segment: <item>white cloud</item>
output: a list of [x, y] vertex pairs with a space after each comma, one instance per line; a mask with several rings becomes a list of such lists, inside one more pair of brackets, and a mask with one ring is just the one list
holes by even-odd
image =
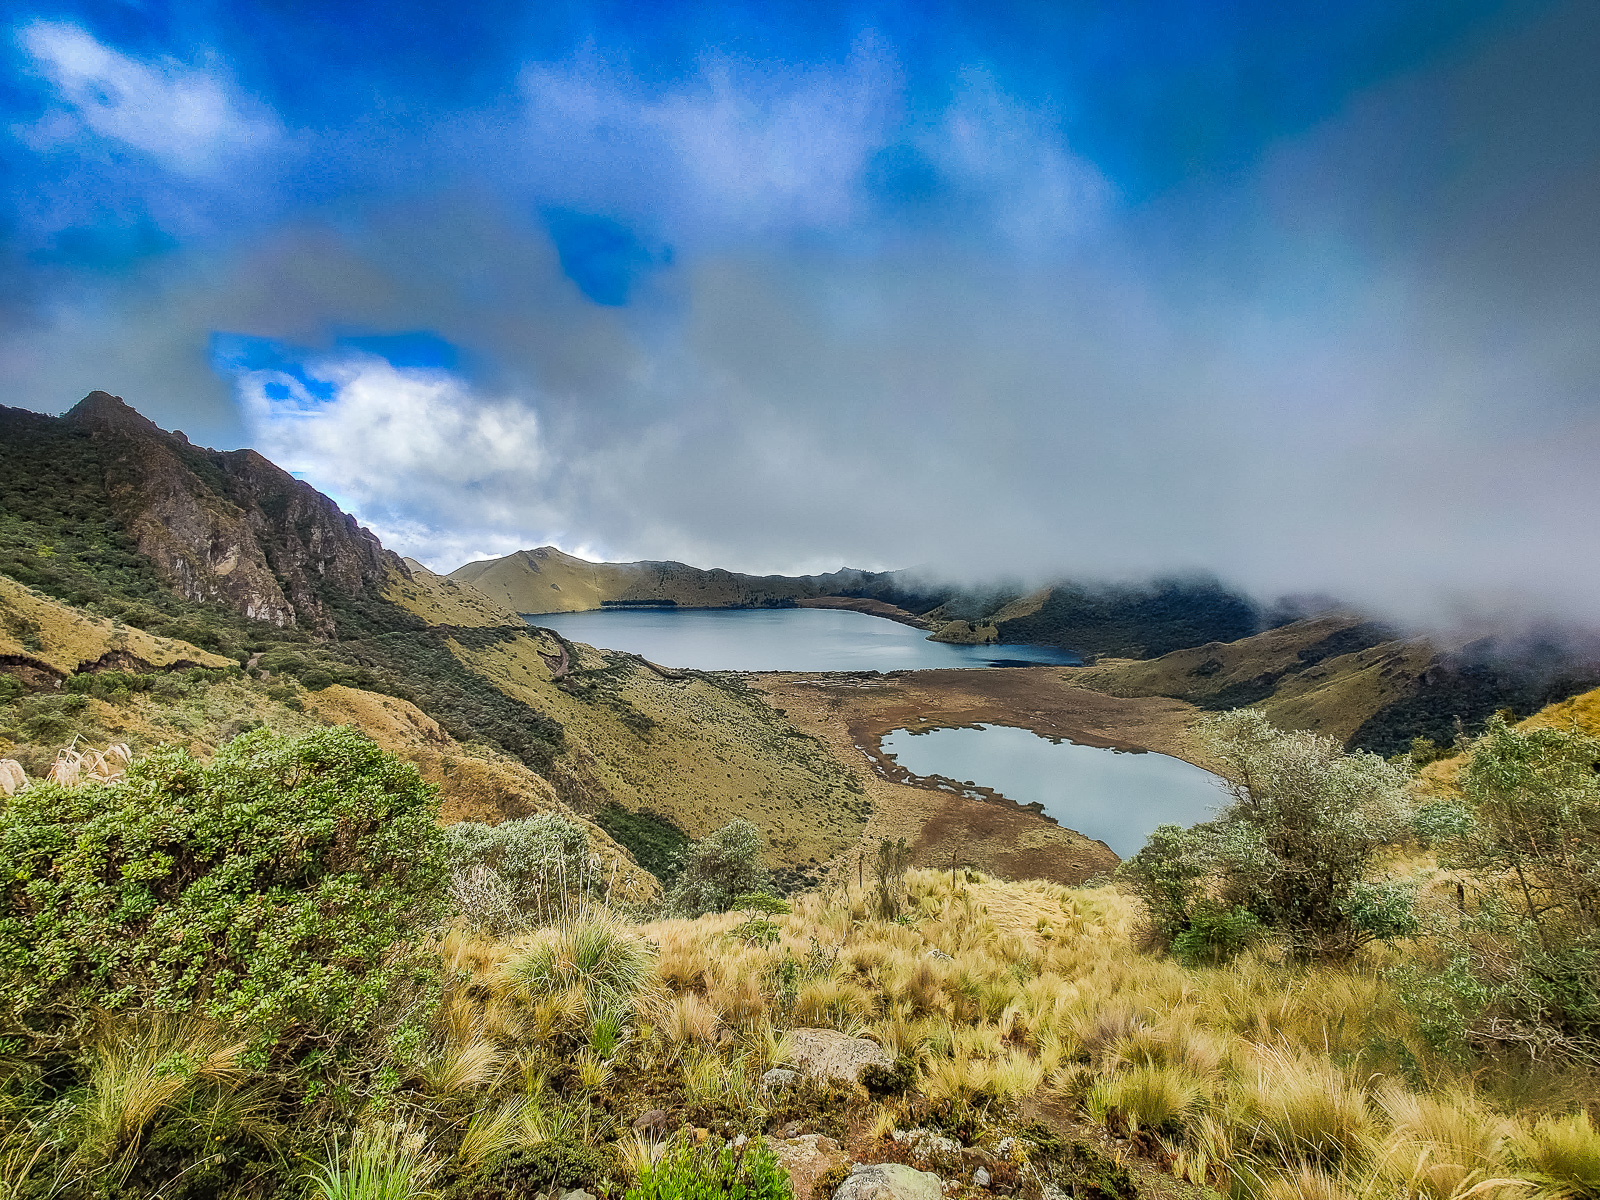
[[449, 371], [396, 368], [379, 357], [355, 355], [309, 362], [303, 370], [307, 378], [330, 385], [334, 394], [326, 401], [311, 394], [298, 377], [273, 370], [244, 371], [235, 380], [251, 436], [261, 453], [326, 492], [375, 530], [386, 546], [447, 570], [472, 557], [502, 554], [527, 545], [554, 515], [544, 497], [551, 481], [537, 414], [515, 399], [486, 399]]
[[863, 38], [845, 64], [776, 72], [723, 60], [710, 60], [696, 80], [654, 96], [632, 81], [583, 59], [570, 64], [533, 64], [522, 73], [527, 139], [540, 160], [563, 164], [568, 189], [606, 192], [605, 170], [625, 165], [630, 182], [641, 165], [681, 222], [746, 233], [843, 224], [858, 215], [861, 176], [871, 156], [890, 138], [898, 115], [900, 79], [895, 63], [870, 40]]
[[283, 137], [276, 115], [258, 101], [238, 93], [221, 74], [188, 66], [170, 58], [144, 62], [108, 47], [74, 24], [37, 20], [22, 26], [16, 38], [41, 75], [52, 84], [62, 107], [46, 115], [29, 132], [29, 140], [39, 148], [71, 140], [84, 131], [135, 148], [182, 175], [199, 176], [269, 149]]
[[1006, 92], [982, 69], [964, 71], [948, 104], [925, 125], [907, 128], [902, 73], [891, 50], [864, 34], [845, 63], [781, 69], [723, 58], [708, 58], [697, 75], [664, 90], [651, 91], [623, 71], [584, 55], [565, 63], [529, 64], [522, 73], [523, 130], [533, 182], [572, 203], [649, 212], [673, 240], [698, 234], [739, 236], [864, 226], [878, 214], [869, 195], [868, 178], [878, 153], [909, 141], [933, 167], [946, 191], [940, 203], [959, 227], [1029, 251], [1082, 234], [1101, 220], [1111, 200], [1111, 188], [1095, 165], [1072, 150], [1046, 116]]
[[938, 125], [921, 140], [921, 148], [950, 181], [974, 194], [987, 212], [990, 226], [1003, 237], [1025, 248], [1082, 233], [1104, 214], [1111, 197], [1111, 186], [1093, 163], [1073, 153], [1049, 127], [1042, 114], [1003, 92], [985, 71], [968, 70]]

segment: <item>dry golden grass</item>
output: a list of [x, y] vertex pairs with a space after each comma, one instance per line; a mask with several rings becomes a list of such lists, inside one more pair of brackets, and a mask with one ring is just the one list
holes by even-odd
[[[750, 945], [733, 935], [739, 913], [639, 926], [638, 935], [656, 947], [651, 984], [660, 993], [639, 1015], [649, 1055], [679, 1076], [689, 1097], [754, 1110], [762, 1104], [760, 1072], [787, 1059], [786, 1030], [823, 1023], [873, 1038], [894, 1056], [915, 1063], [924, 1095], [973, 1108], [1046, 1094], [1081, 1105], [1090, 1118], [1158, 1138], [1178, 1176], [1249, 1198], [1391, 1196], [1414, 1200], [1456, 1200], [1497, 1195], [1585, 1196], [1600, 1172], [1600, 1139], [1586, 1117], [1565, 1109], [1524, 1115], [1479, 1089], [1463, 1070], [1433, 1057], [1371, 963], [1348, 968], [1293, 969], [1256, 954], [1224, 968], [1189, 968], [1133, 950], [1137, 913], [1114, 889], [1080, 890], [921, 870], [907, 875], [909, 918], [893, 923], [871, 917], [866, 897], [846, 892], [798, 897], [772, 945]], [[461, 993], [469, 1013], [447, 1004], [439, 1025], [442, 1043], [489, 1036], [498, 1046], [548, 1045], [582, 1026], [583, 998], [578, 987], [524, 993], [519, 1021], [494, 1024], [493, 1012], [514, 992], [506, 970], [546, 934], [495, 943], [452, 934], [439, 945], [449, 971], [480, 986]], [[607, 1060], [586, 1049], [573, 1062], [583, 1092], [591, 1094], [609, 1085]], [[872, 1119], [887, 1131], [902, 1114], [890, 1105]]]
[[[232, 666], [234, 661], [182, 641], [160, 637], [107, 618], [96, 617], [39, 593], [5, 576], [0, 576], [0, 613], [10, 619], [0, 621], [0, 654], [20, 656], [43, 664], [65, 675], [77, 671], [80, 664], [96, 662], [108, 655], [129, 657], [160, 668], [182, 662], [207, 667]], [[25, 645], [13, 629], [36, 628], [38, 645]]]

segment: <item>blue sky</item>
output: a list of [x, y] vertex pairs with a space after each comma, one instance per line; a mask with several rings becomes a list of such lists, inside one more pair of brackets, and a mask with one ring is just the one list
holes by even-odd
[[762, 571], [934, 563], [967, 571], [1120, 575], [1212, 569], [1259, 592], [1329, 589], [1411, 614], [1517, 607], [1577, 612], [1595, 593], [1600, 174], [1600, 19], [1592, 3], [1133, 3], [10, 5], [0, 84], [0, 402], [56, 412], [99, 387], [208, 445], [254, 444], [350, 506], [393, 546], [440, 567], [542, 541], [606, 557], [670, 557]]

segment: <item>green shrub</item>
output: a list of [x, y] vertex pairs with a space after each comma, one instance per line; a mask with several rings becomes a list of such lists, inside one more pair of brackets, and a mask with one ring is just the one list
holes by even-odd
[[531, 1200], [553, 1189], [557, 1192], [574, 1188], [607, 1185], [618, 1181], [619, 1163], [613, 1150], [591, 1146], [563, 1137], [502, 1154], [450, 1191], [453, 1200]]
[[1557, 1054], [1594, 1062], [1600, 1050], [1600, 739], [1572, 730], [1549, 728], [1520, 731], [1495, 715], [1473, 746], [1460, 778], [1465, 805], [1430, 805], [1418, 814], [1418, 823], [1439, 850], [1441, 864], [1469, 873], [1479, 881], [1439, 929], [1446, 961], [1427, 979], [1412, 970], [1403, 977], [1404, 990], [1435, 1040], [1448, 1042], [1470, 1033], [1476, 1041], [1526, 1046], [1534, 1055]]
[[669, 907], [685, 916], [698, 916], [706, 913], [729, 911], [741, 896], [767, 891], [770, 877], [759, 863], [766, 843], [758, 827], [744, 818], [735, 818], [722, 828], [693, 843], [684, 855], [682, 872], [668, 899]]
[[697, 1147], [685, 1141], [674, 1141], [660, 1161], [642, 1172], [637, 1183], [628, 1189], [624, 1200], [794, 1200], [789, 1178], [766, 1143], [758, 1138], [736, 1146], [731, 1143], [710, 1143]]
[[1295, 959], [1344, 959], [1366, 942], [1403, 936], [1415, 930], [1410, 889], [1378, 880], [1378, 854], [1411, 831], [1406, 772], [1366, 752], [1347, 754], [1334, 738], [1278, 729], [1256, 710], [1241, 709], [1207, 718], [1198, 728], [1234, 802], [1216, 820], [1185, 830], [1163, 825], [1118, 872], [1146, 905], [1156, 939], [1171, 945], [1184, 934], [1189, 951], [1222, 950], [1246, 931], [1232, 915], [1219, 925], [1217, 915], [1244, 910]]
[[199, 1010], [215, 1020], [249, 1030], [258, 1050], [315, 1040], [323, 1051], [364, 1036], [393, 1004], [403, 1004], [415, 956], [398, 952], [437, 914], [445, 867], [433, 791], [416, 772], [349, 728], [318, 730], [293, 740], [261, 730], [238, 737], [204, 765], [178, 747], [162, 746], [134, 763], [121, 780], [69, 789], [42, 782], [14, 797], [0, 812], [0, 1007], [7, 1024], [40, 1036], [63, 1033], [72, 1016], [138, 1005], [169, 1011]]
[[609, 880], [598, 857], [590, 853], [585, 829], [553, 812], [491, 824], [461, 821], [445, 831], [452, 876], [451, 896], [459, 914], [471, 925], [497, 934], [579, 916], [589, 902], [603, 898]]
[[1172, 951], [1175, 958], [1187, 965], [1220, 965], [1240, 953], [1260, 936], [1260, 923], [1253, 914], [1239, 906], [1228, 908], [1213, 904], [1198, 904], [1191, 915], [1187, 926], [1172, 937]]
[[155, 675], [117, 670], [100, 672], [87, 672], [71, 675], [63, 682], [63, 691], [74, 694], [89, 695], [101, 700], [124, 699], [133, 694], [151, 690], [159, 677]]

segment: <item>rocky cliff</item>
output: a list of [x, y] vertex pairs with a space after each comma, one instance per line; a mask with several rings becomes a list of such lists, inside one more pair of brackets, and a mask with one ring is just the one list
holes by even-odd
[[224, 605], [248, 617], [282, 627], [297, 625], [324, 637], [338, 635], [341, 616], [383, 591], [391, 572], [407, 575], [406, 565], [325, 496], [251, 450], [220, 452], [192, 446], [181, 434], [165, 432], [116, 397], [97, 390], [59, 420], [86, 434], [99, 452], [107, 497], [123, 528], [171, 586], [187, 599]]

